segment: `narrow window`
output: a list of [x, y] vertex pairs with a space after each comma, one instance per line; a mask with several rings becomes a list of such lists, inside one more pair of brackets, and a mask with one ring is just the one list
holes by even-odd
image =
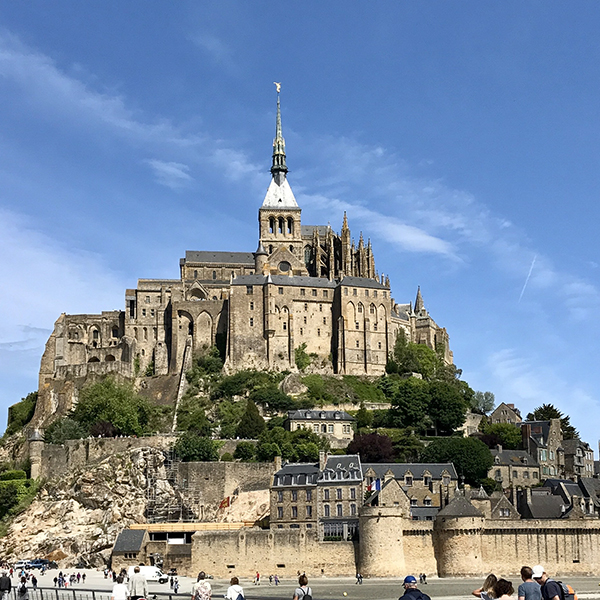
[[145, 317], [146, 315], [146, 310], [144, 307], [142, 310], [142, 316]]
[[382, 343], [380, 342], [378, 342], [378, 349], [381, 349], [382, 347]]
[[250, 310], [254, 310], [254, 302], [250, 302]]
[[283, 330], [286, 331], [287, 329], [287, 323], [285, 322], [283, 322]]
[[326, 325], [327, 323], [327, 318], [325, 317], [323, 317], [323, 324]]
[[359, 327], [359, 322], [355, 322], [355, 329], [357, 329], [358, 331]]
[[278, 232], [279, 234], [283, 234], [284, 230], [284, 220], [281, 216], [278, 220]]
[[307, 491], [306, 489], [306, 500], [307, 502], [311, 502], [312, 500], [312, 490], [308, 489]]
[[312, 516], [312, 506], [306, 506], [306, 514], [307, 518], [311, 518]]
[[212, 274], [212, 279], [215, 280], [216, 280], [217, 276], [217, 275], [216, 271], [213, 271]]
[[373, 296], [376, 298], [378, 294], [377, 290], [376, 289], [373, 293]]
[[284, 288], [283, 287], [279, 287], [278, 289], [278, 293], [281, 295], [283, 295], [284, 291]]
[[341, 488], [337, 488], [336, 491], [336, 499], [338, 500], [342, 500], [342, 490]]
[[143, 336], [144, 340], [147, 340], [148, 339], [147, 332], [147, 328], [144, 327], [143, 330]]
[[198, 277], [198, 271], [196, 270], [194, 270], [194, 279], [197, 279]]
[[323, 290], [323, 297], [327, 298], [328, 296], [328, 290]]
[[253, 295], [253, 286], [251, 285], [246, 285], [247, 295]]
[[322, 312], [323, 306], [322, 304], [319, 304], [319, 311]]
[[324, 508], [324, 515], [325, 517], [329, 517], [330, 515], [330, 507], [329, 505], [325, 505]]
[[356, 498], [356, 488], [350, 488], [350, 498], [351, 500], [355, 500]]
[[272, 217], [270, 217], [269, 220], [269, 233], [273, 234], [275, 231], [275, 219]]
[[269, 254], [272, 254], [273, 252], [273, 245], [269, 245]]
[[277, 492], [278, 502], [283, 502], [283, 491], [279, 491]]
[[292, 234], [293, 232], [293, 221], [291, 217], [288, 217], [287, 222], [287, 232], [288, 234]]
[[150, 296], [146, 296], [145, 299], [145, 303], [148, 304], [150, 303]]
[[351, 504], [350, 507], [350, 511], [352, 516], [355, 516], [356, 514], [356, 504]]
[[308, 317], [304, 316], [303, 321], [306, 326], [307, 323], [307, 318]]
[[306, 294], [305, 295], [306, 290], [303, 288], [301, 288], [300, 293], [301, 296], [305, 296]]
[[363, 312], [363, 307], [360, 303], [358, 307], [358, 312], [361, 313]]
[[302, 337], [303, 333], [303, 328], [300, 328], [300, 334]]
[[308, 309], [308, 305], [306, 302], [304, 305], [304, 311], [307, 311]]
[[292, 501], [296, 502], [298, 497], [298, 493], [297, 490], [292, 490]]
[[344, 288], [344, 295], [347, 296], [348, 296], [348, 288]]
[[375, 323], [374, 321], [373, 326], [374, 331], [377, 331], [378, 329], [378, 325], [376, 321]]
[[324, 492], [324, 500], [328, 501], [330, 498], [330, 491], [329, 489], [325, 489]]
[[320, 336], [321, 334], [321, 330], [319, 329], [317, 329], [317, 335]]
[[279, 506], [278, 508], [277, 506], [278, 512], [278, 518], [281, 519], [283, 518], [283, 507]]
[[155, 315], [155, 309], [150, 309], [150, 313], [153, 318]]
[[343, 507], [341, 504], [337, 504], [337, 516], [339, 517], [343, 516]]
[[312, 289], [312, 296], [317, 296], [317, 291], [316, 289]]
[[250, 326], [253, 327], [254, 325], [254, 319], [251, 317], [249, 321]]
[[353, 289], [353, 296], [357, 296], [357, 289]]

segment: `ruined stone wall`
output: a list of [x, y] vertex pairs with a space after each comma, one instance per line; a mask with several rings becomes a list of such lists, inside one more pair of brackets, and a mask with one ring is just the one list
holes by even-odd
[[201, 531], [194, 534], [192, 540], [192, 572], [203, 570], [217, 577], [250, 577], [258, 571], [265, 574], [276, 573], [281, 577], [296, 578], [298, 571], [305, 571], [309, 578], [320, 576], [352, 576], [356, 574], [355, 545], [351, 542], [319, 542], [315, 531], [284, 529], [278, 530], [242, 529], [237, 531]]

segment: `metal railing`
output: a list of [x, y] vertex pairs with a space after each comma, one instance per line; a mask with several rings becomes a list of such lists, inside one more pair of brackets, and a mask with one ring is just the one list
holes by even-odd
[[[112, 594], [112, 590], [101, 590], [76, 587], [39, 587], [35, 588], [28, 586], [27, 593], [29, 600], [111, 600]], [[173, 592], [150, 592], [148, 595], [148, 600], [174, 600], [189, 595], [181, 592], [178, 595]], [[2, 600], [23, 600], [23, 596], [17, 593], [16, 585]]]

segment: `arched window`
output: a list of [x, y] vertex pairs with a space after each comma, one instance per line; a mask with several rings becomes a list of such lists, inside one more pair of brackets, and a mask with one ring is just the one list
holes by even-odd
[[94, 329], [93, 332], [93, 340], [98, 340], [99, 338], [99, 331], [96, 329]]
[[269, 254], [272, 254], [273, 252], [273, 245], [269, 245]]
[[109, 354], [105, 358], [105, 362], [113, 362], [115, 361], [115, 357], [114, 356]]
[[287, 220], [287, 233], [289, 234], [293, 234], [293, 219], [290, 217], [288, 217]]
[[278, 232], [279, 234], [283, 234], [284, 232], [284, 221], [283, 217], [280, 217], [278, 220]]
[[95, 357], [91, 357], [88, 361], [88, 363], [95, 363], [100, 362], [99, 358]]
[[148, 339], [147, 332], [147, 328], [144, 327], [143, 330], [143, 339], [146, 340]]
[[292, 254], [294, 252], [294, 248], [293, 245], [291, 245], [290, 244], [289, 249]]
[[274, 232], [275, 234], [275, 221], [274, 217], [270, 217], [269, 220], [269, 233], [273, 234]]
[[119, 330], [116, 326], [112, 328], [112, 336], [113, 338], [117, 338], [119, 335]]

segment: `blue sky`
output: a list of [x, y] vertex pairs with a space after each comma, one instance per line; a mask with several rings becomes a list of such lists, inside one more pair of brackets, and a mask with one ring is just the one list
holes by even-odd
[[275, 112], [274, 80], [283, 82], [281, 98], [290, 180], [306, 224], [330, 224], [338, 231], [346, 209], [353, 234], [372, 238], [378, 271], [389, 274], [397, 302], [413, 301], [418, 284], [433, 318], [449, 332], [456, 362], [473, 388], [493, 391], [498, 401], [514, 402], [524, 413], [549, 401], [568, 414], [587, 442], [597, 443], [600, 280], [597, 228], [600, 217], [600, 145], [599, 126], [600, 4], [593, 2], [480, 1], [279, 3], [271, 2], [30, 2], [0, 3], [0, 401], [4, 420], [6, 407], [37, 387], [36, 377], [43, 346], [60, 312], [82, 313], [123, 308], [125, 287], [135, 287], [138, 277], [178, 277], [178, 261], [187, 249], [254, 250], [257, 238], [257, 211], [268, 185]]

